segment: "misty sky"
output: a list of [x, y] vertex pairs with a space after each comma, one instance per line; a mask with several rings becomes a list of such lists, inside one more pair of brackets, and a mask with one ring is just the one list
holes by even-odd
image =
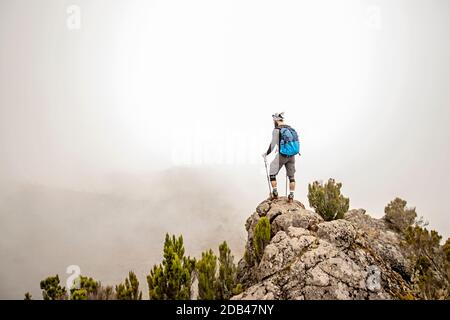
[[[26, 221], [44, 221], [66, 205], [72, 214], [89, 223], [88, 210], [114, 210], [115, 204], [98, 205], [106, 200], [94, 198], [81, 202], [87, 207], [76, 208], [75, 194], [62, 196], [60, 190], [146, 199], [147, 205], [195, 216], [196, 211], [170, 195], [175, 192], [179, 198], [197, 188], [210, 191], [199, 195], [209, 211], [216, 201], [233, 212], [236, 221], [222, 230], [224, 235], [243, 224], [253, 208], [268, 194], [261, 153], [267, 149], [273, 125], [270, 114], [285, 110], [287, 121], [299, 131], [303, 156], [297, 159], [297, 198], [307, 205], [307, 182], [333, 177], [342, 182], [352, 208], [365, 208], [372, 216], [381, 217], [385, 205], [396, 196], [401, 197], [445, 237], [450, 236], [450, 223], [447, 200], [450, 187], [450, 0], [334, 1], [248, 1], [40, 0], [0, 0], [0, 220], [1, 254], [10, 257], [0, 268], [1, 279], [6, 281], [8, 271], [24, 261], [14, 256], [14, 248], [23, 248], [23, 227], [32, 233], [42, 233]], [[161, 236], [172, 223], [161, 214], [158, 221], [144, 220]], [[132, 218], [129, 229], [130, 234], [140, 222], [141, 215], [124, 214], [113, 222], [120, 225]], [[71, 4], [80, 9], [80, 27], [73, 26], [74, 11], [66, 11]], [[19, 186], [45, 187], [46, 200], [39, 200], [39, 193]], [[142, 213], [140, 205], [123, 202], [128, 211]], [[60, 272], [52, 265], [40, 270], [39, 276]], [[64, 251], [64, 226], [55, 226], [60, 242]], [[242, 235], [240, 230], [234, 243], [236, 248]], [[102, 224], [97, 223], [94, 230], [102, 233]], [[208, 223], [222, 223], [209, 216]], [[7, 286], [14, 288], [14, 276]], [[0, 297], [12, 297], [3, 290]], [[175, 231], [181, 233], [185, 230], [178, 225]], [[18, 298], [27, 286], [21, 285]], [[164, 205], [158, 202], [159, 197], [166, 199]], [[192, 251], [204, 248], [204, 242]], [[29, 217], [35, 208], [37, 216]]]

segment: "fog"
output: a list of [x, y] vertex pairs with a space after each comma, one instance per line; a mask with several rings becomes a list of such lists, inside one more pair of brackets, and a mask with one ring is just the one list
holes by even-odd
[[[261, 153], [267, 149], [273, 126], [270, 115], [285, 110], [287, 121], [299, 131], [303, 155], [297, 159], [297, 198], [307, 206], [307, 183], [332, 177], [343, 183], [343, 193], [350, 198], [351, 208], [364, 208], [374, 217], [382, 217], [385, 205], [396, 196], [406, 199], [445, 239], [450, 233], [450, 224], [446, 199], [450, 190], [450, 35], [450, 2], [446, 0], [374, 1], [242, 1], [46, 0], [40, 1], [0, 0], [0, 283], [0, 298], [21, 298], [27, 290], [40, 297], [39, 280], [58, 273], [65, 283], [67, 265], [77, 264], [84, 273], [110, 285], [123, 280], [129, 270], [136, 270], [146, 292], [145, 276], [154, 263], [160, 263], [165, 232], [183, 234], [188, 254], [195, 256], [225, 240], [229, 242], [237, 259], [241, 257], [245, 239], [244, 221], [268, 192]], [[282, 172], [278, 182], [285, 183]]]
[[[81, 191], [30, 184], [10, 184], [2, 186], [1, 211], [1, 288], [0, 293], [2, 298], [21, 298], [24, 292], [30, 291], [36, 298], [40, 298], [39, 281], [50, 275], [58, 274], [65, 285], [66, 269], [69, 265], [79, 265], [83, 274], [92, 276], [106, 284], [116, 284], [123, 281], [129, 270], [134, 270], [140, 278], [145, 294], [145, 276], [154, 264], [161, 261], [165, 233], [183, 235], [187, 254], [196, 257], [203, 251], [212, 248], [216, 251], [221, 241], [227, 241], [237, 259], [242, 256], [245, 241], [244, 222], [253, 209], [241, 199], [255, 204], [262, 199], [246, 195], [245, 189], [238, 186], [232, 190], [224, 189], [221, 183], [230, 183], [226, 176], [213, 170], [200, 170], [181, 168], [138, 177], [116, 175], [104, 178], [110, 188], [96, 191]], [[257, 189], [264, 195], [263, 186]], [[233, 192], [242, 195], [235, 198]], [[249, 178], [240, 180], [249, 183]]]

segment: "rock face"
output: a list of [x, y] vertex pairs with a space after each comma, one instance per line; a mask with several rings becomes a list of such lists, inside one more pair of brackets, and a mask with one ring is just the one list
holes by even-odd
[[[344, 219], [325, 222], [318, 214], [307, 210], [298, 200], [290, 205], [284, 197], [274, 200], [264, 200], [247, 220], [246, 225], [248, 237], [245, 256], [238, 264], [238, 277], [245, 291], [232, 299], [399, 299], [411, 292], [409, 281], [411, 277], [407, 263], [400, 250], [398, 235], [388, 230], [383, 220], [374, 219], [367, 215], [363, 209], [351, 210], [345, 214]], [[271, 224], [271, 239], [260, 258], [256, 257], [253, 242], [255, 228], [260, 218], [266, 216]]]

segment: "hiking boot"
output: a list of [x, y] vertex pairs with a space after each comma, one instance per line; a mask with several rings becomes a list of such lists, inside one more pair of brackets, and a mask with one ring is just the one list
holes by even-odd
[[272, 193], [271, 198], [274, 199], [278, 199], [278, 192], [275, 190], [273, 190]]
[[288, 199], [288, 203], [293, 203], [294, 197], [294, 195], [293, 194], [289, 194]]

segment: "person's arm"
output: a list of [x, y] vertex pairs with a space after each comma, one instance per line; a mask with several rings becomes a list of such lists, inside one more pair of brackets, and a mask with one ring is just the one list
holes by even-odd
[[279, 141], [279, 136], [280, 130], [275, 128], [272, 133], [272, 140], [266, 153], [266, 155], [269, 155], [275, 148], [278, 145]]

